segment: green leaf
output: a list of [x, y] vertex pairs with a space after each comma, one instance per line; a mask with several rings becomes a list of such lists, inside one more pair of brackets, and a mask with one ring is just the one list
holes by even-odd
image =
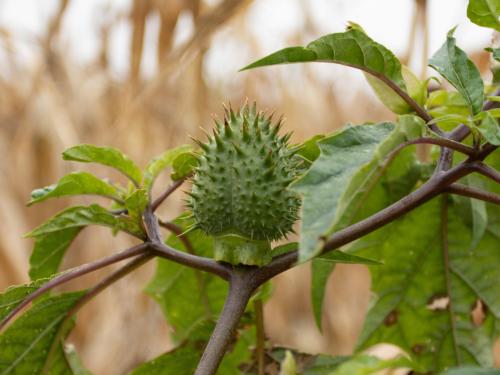
[[196, 155], [192, 152], [186, 152], [177, 156], [174, 160], [172, 165], [173, 171], [171, 175], [172, 180], [176, 181], [187, 177], [191, 174], [198, 165], [198, 159]]
[[297, 373], [297, 366], [293, 355], [291, 351], [287, 350], [285, 354], [285, 357], [281, 363], [280, 370], [280, 375], [296, 375]]
[[100, 147], [86, 144], [82, 144], [69, 148], [63, 152], [63, 159], [66, 160], [84, 162], [93, 162], [112, 167], [121, 172], [130, 179], [137, 185], [140, 185], [142, 178], [142, 173], [135, 163], [120, 151], [118, 149], [105, 147]]
[[265, 57], [249, 65], [242, 69], [243, 70], [272, 65], [302, 62], [327, 62], [336, 63], [360, 69], [377, 77], [383, 77], [397, 88], [406, 92], [406, 85], [401, 72], [401, 64], [392, 52], [380, 44], [375, 42], [362, 31], [356, 28], [353, 28], [345, 32], [326, 35], [312, 42], [305, 47], [292, 47], [283, 49]]
[[131, 372], [130, 375], [193, 375], [200, 357], [199, 351], [194, 348], [190, 345], [186, 345], [177, 348], [150, 361], [143, 364]]
[[85, 292], [74, 292], [46, 298], [33, 305], [33, 307], [20, 317], [0, 335], [0, 374], [4, 375], [13, 374], [40, 374], [45, 366], [65, 367], [62, 363], [46, 363], [49, 359], [49, 354], [68, 312], [82, 296]]
[[[393, 112], [397, 114], [405, 114], [413, 112], [413, 109], [391, 88], [387, 84], [371, 75], [365, 74], [366, 79], [382, 103]], [[402, 65], [402, 74], [406, 84], [409, 96], [422, 106], [425, 102], [427, 93], [425, 82], [420, 81], [408, 67]]]
[[5, 290], [0, 296], [0, 321], [4, 319], [7, 315], [21, 303], [27, 296], [35, 291], [43, 284], [48, 280], [46, 279], [42, 280], [38, 280], [29, 284], [12, 286]]
[[57, 184], [52, 185], [39, 189], [34, 190], [31, 194], [31, 200], [27, 203], [30, 205], [55, 197], [86, 194], [91, 195], [98, 195], [120, 201], [119, 193], [115, 187], [87, 172], [73, 172], [61, 178]]
[[360, 375], [370, 375], [384, 369], [393, 369], [402, 368], [413, 369], [413, 363], [405, 357], [399, 357], [392, 359], [382, 359], [372, 356], [360, 354], [360, 355], [354, 356], [340, 365], [337, 369], [330, 373], [330, 375], [349, 375], [353, 374]]
[[[227, 291], [227, 284], [218, 277], [189, 268], [167, 260], [159, 259], [155, 275], [146, 288], [146, 292], [159, 303], [169, 324], [174, 330], [173, 338], [177, 342], [181, 342], [192, 334], [199, 326], [207, 326], [206, 322], [214, 322], [223, 305]], [[194, 230], [187, 234], [197, 255], [209, 257], [213, 257], [213, 239], [199, 230]], [[177, 249], [186, 251], [183, 244], [176, 236], [172, 235], [168, 238], [167, 244]], [[185, 214], [173, 222], [185, 230], [193, 224], [192, 220], [185, 219]]]
[[320, 238], [330, 235], [341, 222], [351, 219], [350, 214], [355, 211], [359, 198], [363, 196], [372, 179], [382, 168], [382, 161], [386, 155], [400, 143], [413, 136], [414, 129], [420, 127], [421, 123], [406, 123], [396, 126], [390, 123], [384, 123], [351, 127], [343, 131], [323, 139], [317, 143], [321, 150], [321, 154], [306, 174], [305, 174], [290, 187], [303, 196], [301, 237], [299, 253], [299, 261], [306, 261], [317, 255], [321, 249], [322, 245]]
[[449, 369], [449, 370], [442, 373], [441, 375], [500, 375], [500, 370], [491, 368], [469, 367], [458, 367], [460, 368], [455, 368]]
[[481, 125], [477, 128], [484, 138], [490, 143], [497, 146], [500, 146], [500, 127], [497, 120], [488, 112], [484, 112], [485, 116], [481, 123]]
[[31, 280], [36, 280], [51, 276], [57, 272], [64, 256], [69, 246], [84, 227], [75, 227], [49, 233], [45, 235], [36, 236], [34, 247], [30, 259], [29, 275]]
[[[500, 332], [494, 327], [500, 322], [500, 300], [497, 290], [500, 279], [500, 254], [498, 250], [498, 238], [487, 232], [473, 251], [469, 250], [472, 237], [471, 231], [464, 223], [456, 207], [450, 201], [446, 223], [442, 222], [443, 198], [436, 198], [407, 214], [402, 218], [360, 240], [367, 245], [359, 255], [368, 255], [384, 260], [385, 266], [370, 267], [372, 278], [372, 290], [376, 296], [369, 311], [358, 344], [358, 351], [381, 342], [391, 343], [402, 348], [424, 369], [420, 372], [438, 372], [457, 364], [491, 366], [493, 362], [492, 347]], [[479, 299], [486, 307], [486, 318], [483, 324], [473, 325], [470, 313]], [[447, 233], [448, 251], [443, 245], [443, 233]]]
[[125, 207], [127, 210], [130, 217], [140, 226], [142, 222], [142, 215], [145, 209], [149, 202], [148, 192], [144, 189], [137, 189], [125, 199]]
[[479, 72], [477, 68], [474, 64], [467, 56], [465, 52], [456, 46], [453, 34], [454, 28], [448, 33], [447, 40], [439, 50], [434, 55], [429, 61], [429, 65], [438, 72], [455, 87], [464, 98], [469, 105], [471, 113], [474, 115], [480, 112], [482, 108], [484, 99], [484, 85]]
[[144, 172], [144, 185], [147, 190], [150, 190], [155, 180], [162, 171], [166, 168], [171, 166], [176, 158], [180, 155], [187, 152], [191, 151], [192, 147], [189, 145], [181, 145], [181, 146], [168, 150], [164, 152], [160, 155], [151, 160], [147, 166]]
[[500, 23], [499, 19], [500, 15], [500, 3], [496, 0], [470, 0], [467, 10], [467, 17], [474, 23], [478, 25], [495, 29], [496, 31], [500, 31]]
[[37, 237], [72, 228], [77, 228], [95, 224], [109, 227], [115, 230], [123, 231], [140, 238], [146, 238], [143, 229], [135, 222], [131, 218], [124, 216], [118, 216], [114, 215], [101, 206], [95, 204], [88, 206], [77, 206], [71, 207], [55, 215], [43, 224], [26, 234], [27, 237]]

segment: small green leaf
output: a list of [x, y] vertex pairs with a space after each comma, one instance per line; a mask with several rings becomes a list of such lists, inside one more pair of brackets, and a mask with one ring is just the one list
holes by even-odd
[[185, 178], [191, 174], [198, 165], [198, 159], [196, 155], [191, 152], [186, 152], [179, 155], [174, 159], [172, 167], [173, 171], [171, 175], [172, 180], [176, 181]]
[[319, 157], [320, 153], [320, 149], [317, 143], [326, 136], [323, 135], [316, 135], [299, 145], [295, 146], [296, 154], [301, 156], [310, 162], [314, 161]]
[[56, 365], [60, 367], [60, 363], [48, 364], [49, 354], [68, 312], [84, 294], [84, 292], [74, 292], [43, 299], [21, 316], [0, 335], [0, 375], [17, 374], [41, 374], [44, 367]]
[[351, 254], [338, 250], [319, 256], [314, 260], [330, 263], [358, 264], [373, 265], [379, 265], [383, 264], [383, 262]]
[[296, 242], [293, 242], [289, 243], [277, 246], [276, 247], [272, 249], [272, 256], [275, 257], [298, 249], [298, 243]]
[[141, 365], [132, 371], [129, 375], [192, 375], [195, 370], [201, 354], [190, 345], [186, 345], [177, 348], [152, 360]]
[[[396, 93], [385, 83], [371, 75], [365, 74], [366, 79], [382, 103], [393, 112], [397, 114], [405, 114], [413, 112], [413, 109]], [[402, 65], [402, 74], [406, 84], [409, 96], [422, 106], [425, 102], [427, 93], [425, 82], [420, 81], [408, 67]]]
[[496, 146], [500, 146], [500, 127], [497, 120], [489, 112], [485, 112], [485, 116], [481, 123], [481, 125], [477, 128], [479, 131], [488, 142]]
[[160, 155], [151, 160], [145, 170], [144, 175], [144, 185], [147, 190], [150, 190], [155, 180], [162, 171], [166, 168], [171, 166], [176, 158], [180, 155], [187, 152], [191, 151], [192, 147], [189, 145], [182, 145], [180, 146], [166, 151]]
[[374, 41], [358, 28], [352, 28], [345, 32], [326, 35], [312, 42], [305, 47], [292, 47], [283, 49], [265, 57], [243, 68], [243, 70], [272, 65], [303, 62], [327, 62], [336, 63], [360, 69], [370, 74], [380, 77], [384, 77], [402, 90], [406, 92], [406, 85], [401, 72], [401, 64], [392, 52], [382, 45]]
[[37, 237], [64, 230], [71, 228], [83, 227], [91, 224], [106, 226], [116, 230], [123, 231], [140, 238], [146, 238], [143, 229], [135, 222], [132, 219], [125, 216], [115, 216], [104, 208], [95, 204], [88, 206], [77, 206], [71, 207], [55, 215], [43, 224], [26, 234], [27, 237]]
[[500, 15], [500, 2], [497, 0], [469, 0], [469, 4], [467, 10], [467, 17], [474, 23], [478, 25], [495, 29], [496, 31], [500, 31], [500, 23], [499, 19]]
[[29, 284], [21, 285], [17, 285], [10, 287], [3, 292], [0, 296], [0, 321], [4, 319], [7, 315], [21, 303], [27, 296], [35, 291], [43, 284], [48, 280], [44, 279], [42, 280], [38, 280]]
[[133, 161], [117, 149], [113, 148], [93, 146], [95, 145], [82, 144], [69, 148], [63, 152], [63, 159], [66, 160], [84, 162], [93, 162], [112, 167], [121, 172], [130, 179], [137, 185], [140, 185], [142, 179], [142, 175], [140, 170]]
[[125, 199], [125, 206], [128, 211], [129, 216], [140, 226], [142, 222], [142, 215], [145, 209], [149, 202], [148, 192], [144, 189], [137, 189], [130, 195]]
[[69, 246], [84, 227], [74, 227], [52, 232], [45, 235], [36, 236], [35, 243], [30, 259], [29, 275], [31, 280], [35, 280], [51, 276], [57, 272], [64, 256]]
[[480, 112], [482, 108], [484, 99], [484, 85], [479, 72], [477, 68], [474, 64], [467, 56], [465, 52], [456, 46], [453, 34], [454, 28], [448, 33], [447, 40], [439, 50], [434, 55], [429, 61], [429, 65], [438, 72], [455, 87], [464, 98], [469, 105], [471, 113], [474, 115]]
[[72, 195], [88, 194], [89, 195], [98, 195], [120, 201], [119, 193], [115, 187], [87, 172], [73, 172], [61, 178], [57, 184], [52, 185], [39, 189], [34, 190], [31, 194], [31, 199], [28, 204], [29, 205], [43, 201], [50, 198]]

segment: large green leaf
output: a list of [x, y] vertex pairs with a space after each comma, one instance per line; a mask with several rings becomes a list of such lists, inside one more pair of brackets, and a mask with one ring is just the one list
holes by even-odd
[[29, 310], [19, 318], [0, 335], [0, 374], [4, 375], [13, 374], [40, 374], [44, 368], [48, 369], [50, 374], [70, 373], [64, 362], [54, 361], [47, 363], [53, 345], [58, 345], [55, 341], [58, 337], [61, 326], [65, 320], [68, 312], [83, 295], [83, 291], [82, 292], [68, 293], [43, 299], [37, 303]]
[[370, 375], [385, 369], [396, 369], [398, 368], [413, 369], [414, 365], [408, 358], [401, 356], [390, 359], [382, 359], [368, 355], [360, 354], [353, 357], [339, 365], [334, 371], [329, 373], [329, 375], [350, 375], [354, 374], [359, 375]]
[[[176, 342], [180, 342], [190, 336], [194, 330], [200, 331], [199, 327], [207, 326], [206, 322], [213, 322], [222, 308], [227, 291], [227, 284], [221, 279], [210, 274], [204, 273], [167, 260], [159, 259], [155, 275], [146, 288], [145, 291], [159, 303], [169, 324], [174, 330], [173, 336]], [[209, 257], [213, 256], [213, 239], [208, 237], [199, 230], [188, 232], [187, 236], [193, 245], [196, 254]], [[177, 249], [185, 250], [184, 244], [175, 236], [173, 235], [168, 238], [167, 244]], [[174, 221], [185, 230], [193, 223], [189, 220], [180, 218]], [[208, 326], [207, 334], [211, 333]]]
[[86, 144], [82, 144], [69, 148], [63, 152], [63, 159], [67, 160], [83, 162], [93, 162], [112, 167], [118, 170], [133, 181], [135, 184], [140, 185], [142, 178], [142, 174], [140, 170], [134, 162], [120, 151], [118, 149], [106, 147], [102, 147]]
[[[498, 238], [487, 232], [474, 250], [469, 250], [472, 237], [470, 228], [465, 224], [453, 204], [449, 202], [448, 220], [443, 221], [443, 198], [437, 198], [407, 214], [401, 219], [371, 234], [360, 241], [365, 243], [364, 249], [360, 251], [360, 255], [368, 255], [384, 261], [384, 266], [370, 267], [372, 278], [372, 290], [376, 295], [366, 319], [357, 349], [363, 349], [381, 342], [391, 343], [399, 346], [413, 357], [425, 371], [441, 371], [449, 367], [464, 364], [491, 366], [493, 362], [492, 347], [499, 334], [497, 327], [500, 316], [500, 299], [497, 292], [500, 281], [500, 254], [498, 250]], [[486, 307], [486, 319], [483, 324], [473, 325], [470, 312], [480, 300]], [[443, 246], [445, 239], [449, 246]]]
[[432, 57], [429, 61], [429, 65], [438, 72], [455, 87], [464, 98], [468, 104], [473, 115], [479, 113], [482, 109], [484, 98], [484, 85], [479, 72], [477, 68], [474, 64], [467, 56], [465, 52], [456, 46], [456, 42], [453, 36], [454, 28], [448, 33], [446, 42], [442, 46]]
[[200, 357], [199, 351], [192, 345], [183, 345], [173, 350], [139, 366], [130, 373], [130, 375], [193, 375]]
[[292, 47], [283, 49], [267, 56], [245, 67], [242, 70], [272, 65], [303, 62], [327, 62], [336, 63], [360, 69], [377, 77], [383, 77], [398, 89], [406, 91], [406, 85], [401, 72], [401, 64], [392, 52], [382, 45], [374, 41], [370, 38], [362, 31], [357, 28], [353, 28], [345, 32], [330, 34], [322, 37], [312, 42], [305, 47]]
[[32, 280], [37, 280], [45, 277], [49, 277], [56, 273], [67, 250], [70, 245], [83, 228], [84, 227], [74, 227], [49, 233], [45, 235], [37, 236], [35, 239], [35, 244], [30, 259], [30, 264], [29, 275]]
[[318, 142], [321, 152], [320, 156], [305, 175], [292, 184], [291, 188], [303, 196], [302, 213], [302, 224], [299, 257], [300, 261], [306, 261], [317, 255], [321, 249], [322, 243], [321, 238], [329, 235], [340, 225], [351, 220], [361, 197], [365, 194], [373, 178], [381, 169], [382, 160], [391, 150], [408, 138], [413, 136], [415, 131], [412, 123], [409, 128], [402, 125], [397, 126], [391, 123], [381, 123], [379, 124], [350, 127], [341, 132], [325, 138]]
[[160, 173], [167, 167], [171, 167], [175, 159], [182, 154], [186, 153], [192, 150], [192, 147], [189, 145], [182, 145], [175, 148], [164, 152], [160, 155], [151, 160], [147, 166], [144, 172], [144, 184], [145, 188], [149, 190]]
[[94, 195], [98, 195], [117, 200], [120, 200], [119, 193], [115, 187], [87, 172], [73, 172], [61, 178], [57, 184], [52, 185], [39, 189], [34, 190], [31, 194], [31, 199], [28, 204], [29, 205], [43, 201], [50, 198], [72, 195], [79, 195], [83, 194]]
[[64, 230], [95, 224], [109, 227], [113, 229], [126, 232], [140, 238], [144, 238], [144, 232], [138, 223], [128, 217], [122, 215], [118, 216], [113, 214], [101, 206], [95, 204], [88, 206], [77, 206], [71, 207], [57, 214], [41, 225], [25, 235], [28, 237], [37, 237]]
[[469, 4], [467, 10], [467, 15], [470, 20], [477, 25], [492, 28], [496, 30], [496, 31], [500, 31], [500, 2], [497, 0], [469, 0]]
[[[488, 218], [486, 206], [486, 202], [476, 199], [471, 198], [470, 200], [472, 221], [472, 235], [471, 250], [475, 248], [484, 235], [486, 231], [488, 222]], [[484, 190], [485, 187], [481, 178], [476, 175], [472, 174], [467, 176], [466, 180], [468, 185], [477, 188]]]

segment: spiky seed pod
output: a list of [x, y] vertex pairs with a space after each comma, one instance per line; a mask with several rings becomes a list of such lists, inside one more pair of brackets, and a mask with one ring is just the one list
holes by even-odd
[[188, 200], [188, 205], [192, 211], [198, 228], [214, 237], [215, 259], [233, 264], [262, 265], [270, 261], [270, 241], [280, 239], [290, 232], [297, 216], [301, 198], [286, 188], [297, 175], [298, 160], [289, 149], [287, 143], [289, 135], [278, 137], [281, 121], [273, 125], [271, 119], [261, 112], [257, 112], [254, 104], [251, 109], [247, 105], [237, 112], [226, 109], [224, 123], [216, 122], [213, 136], [208, 136], [208, 141], [200, 146], [204, 152], [200, 157], [199, 164], [192, 181], [192, 191]]

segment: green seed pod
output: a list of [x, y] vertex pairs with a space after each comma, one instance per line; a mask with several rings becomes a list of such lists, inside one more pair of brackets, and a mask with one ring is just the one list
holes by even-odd
[[278, 132], [282, 123], [273, 124], [270, 117], [266, 117], [262, 112], [257, 113], [255, 105], [251, 109], [246, 106], [236, 113], [231, 109], [226, 111], [223, 123], [216, 121], [213, 136], [209, 136], [207, 143], [197, 142], [204, 152], [199, 159], [199, 164], [195, 172], [188, 205], [192, 211], [197, 227], [214, 237], [215, 259], [233, 264], [263, 265], [271, 261], [270, 242], [281, 238], [291, 231], [300, 207], [300, 198], [286, 187], [297, 177], [299, 160], [288, 147], [289, 134], [279, 138]]

